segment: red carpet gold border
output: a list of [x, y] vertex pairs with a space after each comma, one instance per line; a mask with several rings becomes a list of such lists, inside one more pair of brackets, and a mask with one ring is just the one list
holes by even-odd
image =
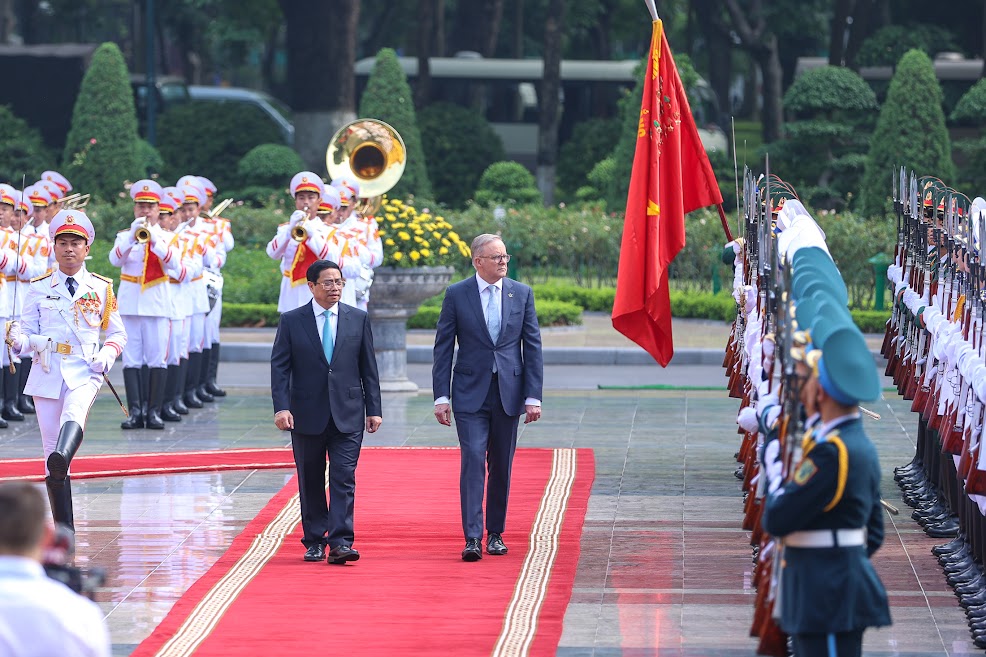
[[241, 592], [277, 552], [286, 538], [300, 522], [300, 511], [299, 496], [295, 494], [255, 540], [247, 551], [192, 611], [170, 640], [157, 653], [157, 657], [184, 657], [192, 654], [209, 635]]
[[530, 535], [530, 549], [526, 557], [505, 616], [504, 624], [493, 651], [491, 657], [511, 657], [528, 654], [535, 635], [539, 613], [545, 598], [550, 577], [558, 551], [558, 541], [576, 473], [576, 449], [554, 449], [553, 454], [552, 469]]

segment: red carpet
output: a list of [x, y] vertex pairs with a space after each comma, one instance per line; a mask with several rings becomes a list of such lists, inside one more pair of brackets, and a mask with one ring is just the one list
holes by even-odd
[[[257, 448], [185, 452], [96, 455], [78, 455], [71, 463], [71, 476], [76, 479], [141, 475], [155, 475], [187, 472], [284, 468], [295, 468], [291, 448]], [[0, 481], [16, 480], [39, 481], [44, 480], [44, 462], [40, 455], [35, 459], [0, 459]]]
[[592, 450], [518, 449], [514, 463], [506, 539], [510, 554], [467, 564], [459, 559], [462, 540], [458, 493], [459, 455], [458, 449], [365, 449], [357, 472], [356, 543], [362, 560], [345, 566], [303, 562], [296, 481], [278, 493], [231, 545], [230, 549], [177, 603], [156, 630], [131, 654], [135, 657], [192, 655], [207, 657], [226, 655], [343, 655], [350, 657], [406, 655], [555, 655], [579, 557], [580, 538], [594, 472]]

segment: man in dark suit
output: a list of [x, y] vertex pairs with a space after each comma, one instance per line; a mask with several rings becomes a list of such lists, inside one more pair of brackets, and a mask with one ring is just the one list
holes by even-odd
[[[512, 460], [516, 446], [519, 416], [525, 415], [525, 424], [541, 417], [543, 369], [540, 334], [531, 287], [506, 277], [509, 256], [501, 239], [497, 235], [483, 234], [472, 242], [473, 263], [477, 274], [447, 288], [437, 327], [433, 365], [434, 414], [441, 424], [450, 426], [453, 404], [461, 453], [460, 490], [462, 521], [466, 543], [461, 559], [472, 562], [482, 558], [483, 510], [484, 484], [487, 488], [486, 505], [487, 552], [491, 555], [502, 555], [508, 552], [501, 535], [504, 530]], [[452, 360], [457, 340], [458, 354], [454, 367]]]
[[[281, 315], [271, 357], [271, 388], [277, 428], [291, 431], [293, 449], [298, 475], [306, 561], [320, 561], [326, 557], [325, 546], [329, 547], [327, 563], [342, 564], [359, 559], [359, 553], [352, 548], [354, 537], [353, 521], [355, 474], [364, 429], [373, 434], [382, 424], [381, 398], [370, 324], [366, 311], [338, 303], [345, 282], [338, 264], [320, 259], [307, 268], [307, 282], [313, 296], [312, 302]], [[325, 486], [326, 454], [329, 461], [329, 506], [326, 505]]]

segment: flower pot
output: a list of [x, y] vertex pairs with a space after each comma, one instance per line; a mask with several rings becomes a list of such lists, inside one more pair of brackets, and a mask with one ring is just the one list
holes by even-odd
[[407, 379], [406, 323], [408, 318], [414, 315], [423, 301], [444, 291], [455, 269], [449, 266], [428, 266], [409, 268], [401, 268], [388, 266], [375, 269], [368, 308], [372, 329], [381, 390], [385, 392], [417, 392], [418, 386]]

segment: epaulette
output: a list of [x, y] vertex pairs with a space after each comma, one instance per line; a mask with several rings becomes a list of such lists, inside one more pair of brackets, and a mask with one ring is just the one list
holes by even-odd
[[53, 272], [49, 272], [47, 273], [42, 275], [31, 279], [31, 283], [47, 279], [51, 276]]
[[125, 233], [126, 232], [130, 232], [131, 228], [125, 228], [127, 229], [120, 230], [117, 234]]
[[278, 225], [278, 228], [288, 225], [291, 222], [285, 222]]
[[94, 277], [103, 281], [111, 284], [114, 282], [113, 279], [94, 272], [90, 272], [90, 274]]

